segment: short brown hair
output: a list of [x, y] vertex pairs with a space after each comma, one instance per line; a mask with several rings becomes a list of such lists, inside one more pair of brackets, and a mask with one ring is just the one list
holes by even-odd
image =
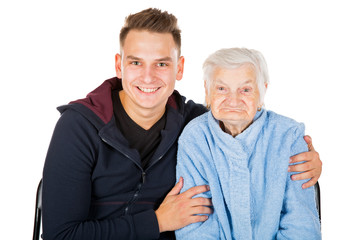
[[150, 8], [134, 14], [131, 14], [125, 19], [125, 23], [120, 32], [119, 38], [121, 47], [124, 45], [125, 39], [130, 30], [145, 30], [150, 32], [163, 33], [171, 33], [173, 37], [175, 43], [178, 49], [179, 57], [181, 50], [181, 31], [177, 24], [177, 19], [174, 15], [170, 14], [166, 11], [162, 12], [161, 10], [154, 8]]

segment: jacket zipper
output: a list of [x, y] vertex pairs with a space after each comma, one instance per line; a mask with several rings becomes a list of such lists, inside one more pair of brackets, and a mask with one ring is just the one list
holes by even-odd
[[[159, 161], [163, 158], [163, 157], [168, 151], [170, 149], [174, 142], [174, 138], [176, 139], [177, 137], [175, 136], [164, 152], [164, 154], [163, 154], [159, 157], [145, 170], [135, 161], [133, 161], [131, 157], [128, 155], [122, 152], [121, 153], [126, 156], [126, 157], [132, 161], [138, 166], [142, 173], [141, 174], [141, 181], [138, 185], [136, 190], [132, 197], [128, 202], [124, 210], [126, 216], [129, 213], [129, 209], [135, 202], [138, 196], [142, 186], [145, 182], [146, 178], [146, 171], [147, 171]], [[101, 137], [102, 141], [110, 145], [116, 149], [118, 149], [117, 148], [108, 142], [105, 138]]]
[[[174, 143], [174, 138], [176, 139], [177, 137], [176, 136], [171, 140], [171, 144], [168, 145], [168, 146], [164, 152], [164, 154], [163, 154], [155, 160], [152, 164], [147, 167], [146, 171], [148, 170], [159, 161], [161, 160], [171, 147]], [[145, 172], [144, 173], [145, 175]]]
[[[131, 157], [128, 155], [122, 152], [121, 152], [122, 154], [136, 164], [136, 165], [141, 171], [141, 180], [139, 184], [138, 184], [135, 192], [131, 198], [127, 203], [125, 209], [124, 208], [125, 215], [129, 213], [129, 209], [133, 204], [136, 200], [138, 196], [142, 186], [145, 182], [145, 178], [146, 174], [142, 167], [135, 161], [133, 161]], [[109, 145], [115, 147], [113, 148], [117, 149], [116, 147], [109, 143], [106, 139], [102, 137], [102, 141], [103, 141]]]

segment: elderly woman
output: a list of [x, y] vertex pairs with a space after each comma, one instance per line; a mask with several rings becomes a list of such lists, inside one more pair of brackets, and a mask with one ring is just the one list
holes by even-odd
[[307, 145], [303, 139], [304, 133], [304, 125], [268, 110], [264, 109], [264, 97], [268, 83], [268, 76], [266, 63], [261, 53], [254, 50], [234, 48], [220, 50], [209, 56], [203, 65], [206, 94], [206, 102], [212, 110], [188, 123], [179, 140], [177, 174], [178, 179], [182, 176], [184, 180], [183, 192], [193, 186], [206, 184], [210, 186], [210, 190], [204, 196], [212, 198], [214, 212], [208, 216], [208, 220], [202, 223], [194, 223], [176, 232], [177, 239], [314, 239], [321, 239], [319, 218], [316, 208], [314, 188], [302, 189], [301, 184], [305, 181], [292, 181], [288, 172], [289, 158], [294, 155], [307, 151]]

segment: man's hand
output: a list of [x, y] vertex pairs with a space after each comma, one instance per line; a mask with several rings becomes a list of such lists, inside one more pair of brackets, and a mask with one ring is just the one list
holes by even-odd
[[310, 180], [302, 185], [303, 189], [313, 186], [318, 180], [321, 174], [322, 168], [322, 163], [320, 159], [319, 155], [315, 150], [312, 144], [312, 140], [310, 136], [304, 136], [304, 139], [308, 145], [309, 151], [290, 157], [290, 163], [305, 162], [300, 164], [294, 165], [289, 166], [289, 172], [303, 172], [298, 174], [291, 175], [292, 180], [301, 180], [311, 178]]
[[158, 220], [159, 228], [160, 232], [169, 231], [173, 231], [179, 229], [188, 225], [192, 223], [205, 221], [209, 217], [206, 215], [195, 215], [198, 214], [208, 214], [212, 213], [212, 209], [207, 206], [212, 206], [211, 199], [199, 197], [197, 198], [191, 198], [196, 195], [204, 192], [209, 191], [209, 187], [205, 185], [192, 187], [183, 193], [179, 194], [183, 186], [184, 181], [181, 176], [179, 181], [167, 195], [160, 206], [155, 212]]

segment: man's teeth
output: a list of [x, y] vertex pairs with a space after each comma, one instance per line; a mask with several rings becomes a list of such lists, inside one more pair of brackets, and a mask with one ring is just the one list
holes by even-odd
[[149, 93], [154, 92], [160, 88], [146, 88], [138, 87], [138, 90], [139, 88], [142, 92]]

